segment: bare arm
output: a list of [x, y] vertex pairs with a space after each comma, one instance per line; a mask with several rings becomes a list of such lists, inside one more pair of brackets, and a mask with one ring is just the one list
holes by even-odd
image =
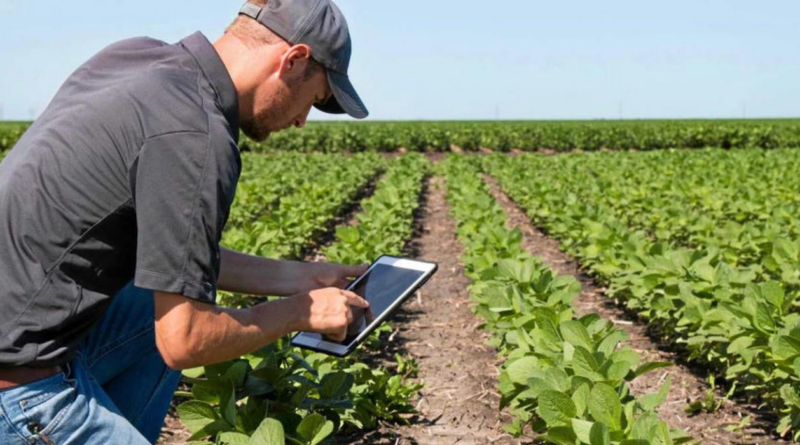
[[295, 277], [300, 276], [299, 270], [303, 263], [292, 261], [285, 261], [259, 257], [238, 252], [220, 246], [220, 273], [218, 281], [218, 286], [220, 290], [258, 295], [267, 295], [284, 296], [294, 294], [294, 288]]
[[327, 334], [340, 340], [345, 338], [347, 326], [354, 318], [350, 306], [368, 307], [368, 303], [354, 293], [334, 288], [325, 288], [298, 295], [294, 298], [278, 300], [261, 304], [247, 309], [230, 309], [203, 303], [176, 294], [155, 292], [155, 332], [157, 348], [168, 366], [174, 369], [182, 369], [215, 363], [235, 358], [264, 346], [291, 332], [301, 330]]
[[259, 257], [238, 252], [222, 247], [220, 253], [220, 273], [218, 281], [218, 289], [234, 292], [257, 295], [287, 296], [329, 286], [344, 287], [347, 283], [347, 277], [357, 276], [366, 271], [366, 265], [354, 266], [347, 266], [331, 263], [308, 263], [296, 261], [280, 260]]

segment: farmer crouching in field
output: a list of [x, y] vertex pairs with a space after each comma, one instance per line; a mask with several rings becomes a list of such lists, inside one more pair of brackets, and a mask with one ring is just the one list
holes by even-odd
[[[237, 144], [239, 129], [256, 141], [290, 126], [303, 127], [312, 104], [324, 111], [362, 118], [368, 114], [347, 77], [351, 45], [347, 25], [339, 9], [327, 0], [276, 0], [247, 5], [222, 37], [212, 45], [200, 32], [172, 45], [146, 38], [129, 39], [109, 46], [80, 67], [67, 80], [44, 112], [0, 165], [0, 444], [148, 444], [156, 441], [180, 375], [178, 370], [231, 359], [255, 350], [295, 330], [315, 331], [343, 339], [351, 314], [350, 305], [366, 307], [365, 300], [339, 288], [366, 268], [272, 260], [241, 254], [219, 246], [242, 166]], [[253, 294], [294, 296], [242, 310], [214, 306], [217, 289]]]

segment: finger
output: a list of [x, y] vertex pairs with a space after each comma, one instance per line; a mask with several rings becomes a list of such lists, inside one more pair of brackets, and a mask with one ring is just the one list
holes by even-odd
[[346, 332], [347, 334], [346, 327], [342, 329], [337, 331], [333, 336], [336, 341], [341, 342], [346, 339]]
[[368, 263], [364, 263], [360, 265], [350, 266], [343, 266], [341, 272], [342, 270], [342, 276], [347, 277], [351, 277], [358, 276], [364, 273], [368, 268]]
[[353, 292], [344, 290], [341, 290], [342, 294], [347, 298], [348, 304], [359, 307], [364, 308], [369, 307], [369, 303], [364, 299]]

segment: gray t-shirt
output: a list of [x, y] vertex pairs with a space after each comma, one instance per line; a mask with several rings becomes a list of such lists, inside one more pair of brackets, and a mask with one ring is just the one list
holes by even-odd
[[103, 314], [112, 297], [132, 278], [138, 287], [180, 294], [204, 302], [214, 303], [220, 258], [219, 242], [233, 199], [242, 164], [238, 148], [238, 102], [233, 82], [212, 44], [198, 32], [173, 45], [147, 38], [129, 39], [109, 46], [76, 70], [66, 81], [47, 108], [0, 164], [0, 366], [49, 366], [66, 362], [72, 357], [76, 344]]

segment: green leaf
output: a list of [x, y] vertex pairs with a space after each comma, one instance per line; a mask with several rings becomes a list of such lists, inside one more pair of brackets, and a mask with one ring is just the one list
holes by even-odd
[[784, 402], [788, 406], [792, 406], [796, 408], [800, 408], [800, 398], [794, 388], [787, 384], [780, 387], [780, 394]]
[[528, 283], [531, 279], [532, 269], [530, 266], [525, 268], [525, 263], [521, 261], [508, 259], [503, 259], [498, 262], [496, 268], [497, 266], [498, 277], [508, 278], [520, 283]]
[[591, 440], [591, 435], [590, 433], [594, 424], [594, 422], [577, 419], [572, 419], [572, 426], [576, 436], [578, 440], [584, 443], [589, 444]]
[[627, 334], [623, 331], [619, 330], [615, 330], [605, 337], [598, 346], [597, 351], [603, 353], [607, 357], [611, 355], [616, 349], [618, 344], [623, 341], [627, 338]]
[[319, 413], [314, 413], [303, 419], [303, 420], [297, 428], [297, 433], [310, 445], [316, 445], [333, 433], [334, 428], [334, 424]]
[[354, 379], [351, 374], [344, 372], [336, 372], [334, 373], [326, 374], [322, 379], [319, 391], [321, 397], [328, 399], [338, 399], [344, 397], [353, 385]]
[[605, 378], [597, 372], [599, 367], [599, 366], [593, 354], [584, 348], [577, 345], [573, 354], [572, 367], [576, 375], [582, 376], [592, 380], [593, 381], [601, 381]]
[[241, 387], [244, 383], [244, 381], [248, 371], [249, 363], [245, 361], [238, 360], [223, 374], [222, 379], [231, 382], [235, 388]]
[[570, 320], [560, 324], [560, 331], [565, 341], [566, 341], [576, 347], [580, 346], [589, 351], [594, 351], [594, 346], [590, 336], [585, 326], [580, 322], [576, 320]]
[[697, 262], [692, 267], [696, 275], [701, 279], [709, 283], [715, 283], [715, 268], [706, 262]]
[[800, 353], [800, 340], [797, 339], [791, 336], [781, 335], [777, 335], [772, 342], [771, 347], [773, 354], [776, 358], [784, 360], [792, 359]]
[[671, 436], [668, 425], [664, 422], [660, 420], [656, 429], [656, 435], [653, 441], [654, 444], [673, 445], [672, 437]]
[[225, 386], [223, 382], [217, 381], [202, 381], [192, 385], [191, 394], [194, 399], [206, 402], [212, 404], [218, 404], [220, 401], [220, 395], [224, 390]]
[[672, 362], [661, 361], [659, 362], [648, 362], [643, 364], [638, 367], [633, 371], [634, 377], [638, 377], [652, 371], [662, 368], [674, 366]]
[[282, 425], [277, 419], [268, 418], [263, 420], [251, 437], [247, 445], [285, 445], [285, 440], [284, 431]]
[[761, 292], [765, 299], [772, 305], [777, 308], [782, 310], [785, 294], [783, 289], [779, 283], [774, 281], [771, 281], [760, 284]]
[[590, 445], [609, 445], [611, 440], [609, 430], [607, 426], [601, 422], [597, 422], [592, 425], [590, 432]]
[[[217, 445], [247, 445], [251, 437], [239, 432], [223, 432], [218, 435], [217, 440]], [[194, 445], [195, 441], [191, 444]]]
[[639, 397], [638, 402], [644, 411], [654, 411], [659, 406], [666, 401], [671, 383], [671, 376], [667, 376], [667, 377], [657, 393], [649, 394]]
[[549, 390], [545, 390], [540, 394], [537, 411], [539, 415], [550, 427], [557, 426], [570, 426], [572, 418], [576, 416], [576, 408], [570, 397], [560, 392]]
[[529, 377], [531, 376], [532, 371], [538, 367], [538, 359], [531, 356], [525, 356], [513, 362], [507, 369], [508, 376], [513, 383], [524, 385]]
[[585, 383], [579, 386], [573, 393], [571, 397], [576, 407], [577, 416], [582, 417], [585, 415], [588, 405], [588, 401], [590, 394], [590, 388], [589, 384]]
[[356, 227], [346, 226], [340, 226], [336, 228], [336, 237], [346, 244], [355, 244], [359, 239], [359, 232]]
[[220, 418], [215, 408], [205, 402], [195, 400], [191, 400], [183, 403], [177, 407], [177, 411], [180, 417], [181, 421], [188, 429], [194, 433], [199, 431]]
[[198, 378], [202, 377], [205, 373], [205, 368], [202, 366], [198, 367], [185, 369], [181, 371], [182, 375], [191, 378]]
[[550, 367], [545, 372], [544, 378], [551, 388], [559, 392], [568, 393], [571, 387], [570, 383], [570, 379], [566, 372], [562, 368], [556, 367]]
[[574, 445], [576, 438], [575, 434], [570, 426], [557, 426], [549, 428], [547, 434], [543, 435], [543, 438], [548, 441], [560, 445]]
[[774, 247], [773, 247], [775, 255], [781, 260], [787, 262], [796, 262], [799, 253], [798, 249], [795, 244], [788, 240], [784, 238], [776, 238], [774, 241]]
[[759, 302], [757, 306], [755, 315], [753, 321], [754, 326], [761, 331], [768, 334], [775, 332], [775, 325], [774, 321], [773, 316], [767, 305], [763, 303]]
[[620, 381], [624, 379], [629, 373], [631, 368], [631, 364], [627, 362], [622, 361], [618, 362], [614, 362], [606, 371], [605, 374], [608, 380], [613, 381]]
[[220, 409], [222, 416], [222, 418], [232, 426], [236, 426], [236, 409], [235, 390], [232, 383], [228, 383], [229, 387], [228, 390], [223, 392], [220, 403]]
[[638, 417], [635, 421], [631, 429], [631, 438], [635, 439], [650, 440], [652, 439], [651, 433], [656, 427], [658, 425], [659, 419], [658, 415], [652, 412], [648, 412]]
[[602, 422], [610, 426], [613, 430], [617, 430], [621, 428], [621, 420], [622, 406], [618, 395], [614, 389], [603, 383], [596, 383], [590, 392], [589, 407], [589, 412], [595, 421]]

